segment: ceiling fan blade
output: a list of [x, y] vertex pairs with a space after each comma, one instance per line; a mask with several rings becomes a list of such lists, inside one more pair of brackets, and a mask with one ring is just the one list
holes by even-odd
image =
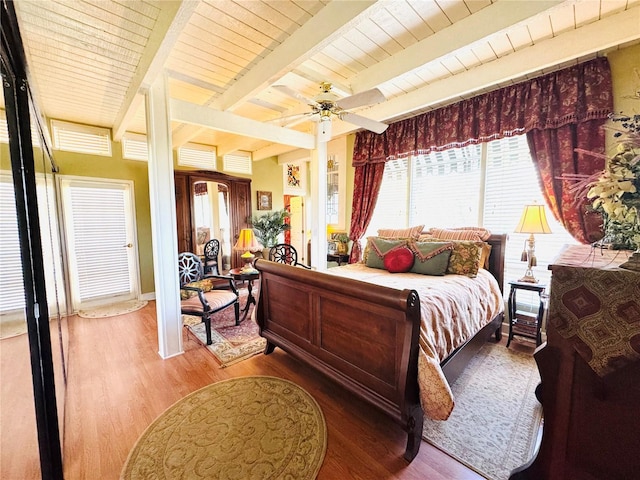
[[317, 103], [289, 87], [285, 85], [273, 85], [272, 88], [303, 103], [313, 106]]
[[380, 134], [384, 132], [388, 127], [388, 125], [365, 117], [355, 114], [348, 112], [341, 112], [339, 115], [340, 119], [374, 132]]
[[378, 88], [373, 89], [362, 92], [337, 100], [335, 104], [342, 109], [346, 110], [362, 106], [375, 104], [386, 100], [386, 98]]

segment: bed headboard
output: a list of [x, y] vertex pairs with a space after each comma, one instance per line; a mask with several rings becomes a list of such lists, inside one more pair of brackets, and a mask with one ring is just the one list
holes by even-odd
[[492, 234], [487, 241], [492, 247], [489, 259], [489, 270], [497, 280], [501, 290], [504, 292], [504, 279], [505, 257], [507, 234]]

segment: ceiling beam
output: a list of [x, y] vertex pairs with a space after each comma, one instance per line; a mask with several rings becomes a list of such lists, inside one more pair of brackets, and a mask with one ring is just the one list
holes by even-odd
[[[466, 97], [471, 97], [477, 92], [497, 85], [519, 80], [570, 61], [587, 57], [603, 50], [640, 39], [640, 7], [624, 11], [574, 30], [568, 31], [559, 36], [547, 39], [530, 47], [515, 52], [456, 75], [445, 78], [403, 95], [388, 100], [357, 113], [381, 122], [449, 101], [452, 103]], [[344, 135], [359, 129], [341, 121], [341, 125], [334, 125], [334, 136]]]
[[286, 145], [297, 148], [313, 149], [315, 145], [315, 137], [309, 134], [256, 121], [228, 112], [221, 111], [179, 100], [172, 99], [170, 103], [171, 120], [191, 124], [216, 130]]
[[259, 93], [291, 70], [297, 67], [323, 49], [337, 38], [341, 36], [360, 22], [364, 16], [368, 16], [382, 7], [369, 8], [376, 4], [375, 0], [364, 1], [332, 1], [295, 31], [268, 55], [259, 62], [212, 103], [211, 106], [219, 110], [229, 110]]
[[[221, 96], [213, 97], [205, 104], [217, 110], [232, 110], [243, 102], [256, 95], [290, 71], [303, 63], [360, 22], [383, 7], [384, 2], [378, 2], [374, 0], [354, 1], [337, 1], [333, 0], [295, 31], [268, 55], [251, 68], [248, 72], [232, 85]], [[199, 133], [190, 126], [181, 132], [179, 139], [184, 144]]]
[[141, 91], [146, 90], [161, 72], [179, 36], [191, 17], [199, 2], [195, 0], [181, 0], [157, 2], [157, 6], [161, 9], [148, 40], [143, 54], [131, 81], [124, 100], [121, 105], [112, 128], [114, 140], [120, 141], [130, 121], [134, 118], [144, 99]]
[[[391, 99], [358, 112], [367, 117], [382, 121], [399, 117], [421, 109], [427, 109], [431, 106], [455, 102], [472, 96], [478, 92], [496, 85], [520, 80], [544, 70], [552, 70], [555, 66], [579, 59], [583, 59], [600, 51], [640, 39], [640, 31], [637, 27], [640, 22], [640, 8], [632, 8], [574, 30], [570, 30], [556, 37], [545, 40], [537, 44], [510, 54], [462, 73], [437, 81], [419, 89]], [[291, 147], [273, 144], [253, 152], [254, 161], [292, 151]], [[358, 127], [352, 126], [346, 122], [335, 122], [333, 126], [333, 138], [358, 131]]]
[[517, 2], [513, 1], [500, 0], [492, 4], [438, 32], [416, 43], [356, 74], [350, 81], [353, 91], [357, 93], [370, 89], [423, 66], [430, 62], [455, 52], [487, 37], [519, 23], [565, 2], [561, 0], [545, 0]]

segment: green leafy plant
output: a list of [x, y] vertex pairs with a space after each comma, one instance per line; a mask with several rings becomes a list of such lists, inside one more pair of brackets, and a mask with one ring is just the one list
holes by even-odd
[[622, 248], [628, 248], [634, 250], [640, 250], [640, 115], [629, 116], [623, 115], [613, 115], [610, 120], [620, 123], [621, 128], [610, 128], [615, 130], [614, 136], [617, 140], [617, 148], [615, 153], [607, 162], [605, 169], [596, 181], [591, 183], [587, 196], [591, 200], [593, 209], [602, 213], [604, 224], [605, 240]]
[[252, 220], [252, 227], [259, 241], [265, 248], [269, 248], [273, 246], [277, 243], [278, 237], [281, 233], [290, 229], [289, 224], [285, 223], [285, 219], [289, 218], [290, 215], [285, 209], [280, 210], [254, 217]]

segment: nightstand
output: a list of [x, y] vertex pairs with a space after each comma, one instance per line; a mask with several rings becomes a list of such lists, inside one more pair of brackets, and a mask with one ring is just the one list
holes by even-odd
[[[509, 283], [511, 286], [508, 302], [509, 328], [508, 340], [506, 346], [508, 348], [512, 339], [516, 335], [536, 340], [536, 346], [541, 345], [541, 329], [546, 307], [546, 296], [543, 295], [546, 288], [544, 284], [521, 282], [513, 281]], [[520, 290], [537, 292], [539, 297], [539, 305], [537, 314], [534, 312], [528, 312], [517, 309], [516, 293]]]

